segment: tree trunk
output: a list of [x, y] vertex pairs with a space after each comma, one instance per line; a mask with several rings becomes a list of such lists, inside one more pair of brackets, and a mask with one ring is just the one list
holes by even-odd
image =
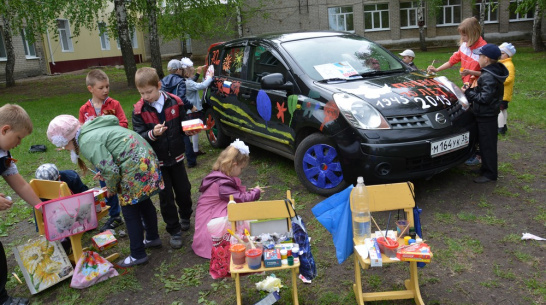
[[157, 27], [157, 16], [158, 12], [156, 0], [146, 0], [147, 9], [148, 13], [147, 14], [149, 25], [149, 38], [151, 57], [151, 66], [156, 69], [158, 76], [159, 74], [160, 79], [164, 77], [164, 73], [162, 68], [161, 55], [160, 47], [159, 38]]
[[537, 2], [535, 8], [532, 36], [532, 42], [533, 48], [535, 52], [542, 52], [546, 50], [546, 48], [543, 42], [542, 38], [542, 34], [541, 27], [543, 15], [543, 11], [540, 7], [540, 5], [537, 0]]
[[425, 34], [424, 29], [425, 31], [424, 25], [425, 27], [424, 14], [424, 0], [420, 0], [419, 3], [419, 7], [417, 11], [418, 23], [419, 29], [420, 49], [422, 51], [427, 51], [427, 47], [425, 38]]
[[4, 14], [3, 18], [3, 32], [4, 40], [7, 56], [7, 60], [5, 68], [6, 78], [6, 87], [11, 87], [15, 86], [14, 70], [15, 64], [15, 54], [13, 45], [12, 40], [12, 36], [10, 23], [11, 19]]
[[129, 87], [134, 88], [135, 86], [135, 82], [136, 64], [133, 51], [130, 35], [127, 17], [127, 13], [125, 4], [125, 0], [114, 0], [114, 6], [117, 22], [118, 35], [120, 44], [120, 48], [122, 53], [123, 62], [128, 84]]
[[485, 28], [484, 24], [485, 18], [486, 0], [481, 0], [480, 7], [480, 17], [479, 22], [481, 29], [481, 36], [484, 40], [485, 38]]

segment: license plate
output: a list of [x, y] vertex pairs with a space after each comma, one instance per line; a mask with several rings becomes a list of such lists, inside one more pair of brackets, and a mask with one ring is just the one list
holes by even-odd
[[440, 141], [432, 142], [431, 145], [431, 157], [437, 156], [465, 147], [469, 146], [469, 132], [466, 133], [446, 139]]

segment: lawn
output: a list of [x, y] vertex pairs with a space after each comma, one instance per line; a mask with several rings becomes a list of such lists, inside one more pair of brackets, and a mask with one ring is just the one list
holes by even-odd
[[[435, 257], [431, 263], [419, 271], [422, 294], [426, 304], [544, 304], [546, 300], [546, 247], [543, 242], [519, 240], [523, 231], [546, 237], [546, 209], [543, 203], [545, 185], [546, 165], [541, 157], [546, 139], [546, 110], [544, 80], [546, 75], [545, 54], [533, 52], [529, 44], [516, 44], [517, 52], [513, 59], [516, 69], [516, 81], [513, 100], [509, 107], [508, 134], [499, 141], [499, 169], [501, 176], [496, 184], [478, 186], [472, 182], [471, 168], [462, 165], [426, 181], [415, 181], [417, 203], [423, 209], [422, 220], [424, 237], [432, 247]], [[193, 254], [190, 234], [184, 235], [184, 247], [178, 251], [170, 249], [162, 218], [158, 213], [163, 249], [149, 251], [151, 259], [150, 264], [133, 268], [126, 274], [84, 290], [71, 289], [68, 280], [31, 297], [32, 304], [120, 304], [124, 303], [147, 304], [235, 304], [235, 287], [232, 279], [212, 280], [208, 274], [208, 261]], [[352, 290], [353, 274], [352, 257], [341, 265], [337, 263], [331, 236], [312, 216], [311, 208], [325, 198], [310, 193], [299, 184], [291, 161], [271, 154], [256, 147], [251, 147], [251, 163], [242, 176], [243, 183], [250, 187], [257, 184], [269, 186], [262, 199], [280, 199], [291, 188], [298, 213], [302, 214], [307, 224], [319, 275], [311, 284], [298, 283], [300, 304], [356, 304]], [[53, 162], [61, 169], [76, 169], [67, 152], [57, 152], [45, 137], [49, 121], [58, 114], [78, 115], [79, 107], [91, 96], [85, 86], [85, 71], [18, 81], [15, 88], [0, 87], [0, 104], [17, 103], [27, 110], [33, 121], [35, 131], [10, 153], [16, 158], [19, 171], [27, 181], [31, 180], [37, 167], [43, 163]], [[22, 275], [13, 257], [12, 247], [36, 236], [31, 209], [1, 180], [1, 192], [17, 200], [12, 209], [0, 212], [0, 236], [8, 257], [9, 271]], [[366, 290], [398, 289], [404, 284], [397, 275], [405, 270], [402, 263], [364, 272], [363, 282]], [[136, 89], [127, 89], [123, 70], [110, 67], [104, 69], [111, 81], [111, 97], [120, 101], [130, 122], [132, 106], [140, 98]], [[199, 165], [189, 171], [194, 205], [199, 195], [197, 188], [221, 150], [210, 148], [203, 133], [200, 137], [201, 148], [208, 153], [198, 159]], [[424, 70], [434, 59], [437, 66], [448, 60], [455, 47], [417, 52], [416, 65]], [[254, 284], [264, 277], [254, 275], [242, 278], [244, 304], [255, 304], [265, 293], [256, 291]], [[291, 304], [290, 278], [286, 271], [275, 274], [283, 280], [280, 304]], [[30, 297], [28, 289], [9, 276], [7, 287], [10, 294]], [[129, 254], [128, 238], [119, 238], [119, 244], [106, 253], [118, 252], [124, 257]], [[457, 66], [441, 73], [460, 85]], [[44, 143], [48, 149], [46, 153], [28, 153], [29, 146]], [[96, 186], [91, 174], [81, 177], [88, 186]], [[391, 302], [377, 302], [372, 304], [412, 304], [411, 300]], [[381, 227], [388, 219], [384, 215], [376, 215]], [[89, 246], [91, 234], [85, 234], [83, 243]]]

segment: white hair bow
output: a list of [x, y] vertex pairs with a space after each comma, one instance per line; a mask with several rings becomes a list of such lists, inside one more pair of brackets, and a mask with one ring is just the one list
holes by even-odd
[[242, 141], [241, 141], [237, 138], [234, 142], [229, 145], [236, 148], [237, 148], [241, 154], [245, 155], [249, 155], [249, 147]]

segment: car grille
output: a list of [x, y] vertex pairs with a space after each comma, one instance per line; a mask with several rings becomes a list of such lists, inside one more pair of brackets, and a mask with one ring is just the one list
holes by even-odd
[[[398, 116], [388, 117], [386, 118], [390, 125], [392, 129], [420, 128], [433, 127], [426, 115], [430, 115], [433, 117], [435, 113], [430, 114], [422, 115]], [[462, 108], [461, 104], [457, 103], [452, 105], [445, 109], [445, 110], [449, 116], [450, 121], [454, 120], [461, 115], [464, 111]]]
[[470, 146], [439, 156], [433, 158], [429, 156], [424, 157], [406, 158], [406, 168], [408, 171], [415, 172], [425, 170], [429, 170], [435, 168], [437, 168], [451, 164], [455, 161], [463, 156], [469, 152]]

